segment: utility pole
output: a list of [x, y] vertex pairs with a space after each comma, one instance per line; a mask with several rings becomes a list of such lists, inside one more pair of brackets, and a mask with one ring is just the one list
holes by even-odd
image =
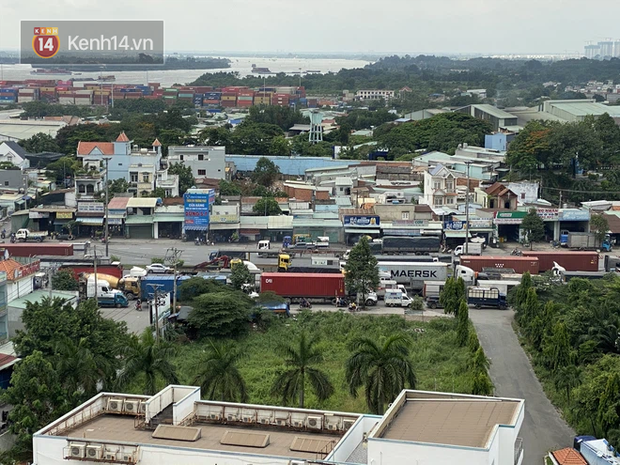
[[562, 192], [560, 189], [559, 194], [559, 209], [563, 208], [562, 207]]
[[[159, 341], [160, 334], [159, 329], [159, 314], [158, 309], [159, 301], [158, 303], [159, 297], [159, 289], [162, 285], [152, 284], [147, 285], [153, 289], [153, 297], [155, 312], [154, 318], [155, 322], [156, 340]], [[153, 322], [153, 318], [152, 307], [150, 313], [151, 321], [151, 325]]]
[[109, 195], [108, 176], [108, 168], [109, 160], [111, 160], [111, 157], [104, 157], [103, 159], [105, 162], [105, 194], [104, 217], [104, 236], [106, 257], [109, 257], [109, 248], [108, 239], [109, 233], [108, 210]]
[[171, 257], [169, 258], [173, 267], [174, 278], [173, 283], [172, 309], [172, 313], [170, 314], [175, 314], [177, 310], [177, 274], [178, 270], [177, 269], [180, 257], [183, 251], [175, 247], [167, 249], [167, 252], [171, 252]]
[[469, 231], [469, 207], [470, 185], [470, 164], [474, 162], [470, 161], [466, 161], [467, 169], [467, 178], [466, 201], [466, 212], [465, 245], [465, 255], [468, 255]]
[[[96, 245], [93, 246], [94, 256], [94, 263], [93, 261], [94, 269], [94, 293], [95, 299], [98, 306], [98, 291], [97, 268], [97, 256]], [[87, 279], [86, 286], [87, 292], [88, 290], [88, 281]]]

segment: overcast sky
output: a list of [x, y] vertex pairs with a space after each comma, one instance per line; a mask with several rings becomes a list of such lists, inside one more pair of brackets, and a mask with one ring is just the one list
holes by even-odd
[[19, 45], [18, 33], [20, 20], [101, 19], [164, 19], [167, 51], [182, 50], [326, 52], [446, 53], [581, 53], [586, 40], [599, 40], [620, 35], [617, 25], [620, 14], [620, 2], [615, 0], [432, 0], [35, 0], [0, 0], [0, 49], [16, 49]]

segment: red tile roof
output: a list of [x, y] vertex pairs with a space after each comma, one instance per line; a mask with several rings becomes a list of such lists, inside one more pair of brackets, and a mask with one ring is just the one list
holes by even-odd
[[118, 196], [120, 197], [115, 197], [111, 199], [108, 205], [109, 210], [110, 209], [119, 210], [124, 210], [128, 207], [127, 206], [128, 201], [133, 197], [124, 197]]
[[114, 155], [114, 144], [110, 142], [85, 142], [79, 141], [77, 149], [77, 155], [89, 155], [96, 147], [105, 155]]
[[162, 146], [161, 142], [156, 138], [152, 144], [153, 147]]
[[120, 133], [116, 140], [116, 142], [129, 142], [129, 138], [127, 136], [124, 131]]
[[22, 266], [20, 263], [13, 259], [4, 260], [0, 261], [0, 271], [6, 273], [8, 280], [14, 280], [15, 276], [15, 271], [21, 268]]
[[552, 455], [560, 465], [588, 465], [588, 463], [578, 451], [574, 449], [570, 448], [567, 448], [556, 451], [552, 451]]
[[20, 360], [16, 357], [11, 355], [5, 354], [0, 354], [0, 369], [8, 368], [8, 367], [12, 365], [17, 361]]

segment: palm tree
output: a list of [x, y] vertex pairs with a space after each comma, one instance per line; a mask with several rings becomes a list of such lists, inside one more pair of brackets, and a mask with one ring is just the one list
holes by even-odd
[[168, 383], [178, 383], [178, 380], [175, 368], [170, 361], [175, 352], [174, 347], [169, 342], [163, 341], [156, 341], [154, 336], [150, 328], [146, 328], [142, 334], [138, 337], [134, 335], [129, 342], [122, 350], [124, 365], [118, 376], [118, 381], [120, 385], [126, 385], [131, 381], [139, 377], [144, 377], [144, 394], [152, 395], [157, 392], [157, 379], [161, 378]]
[[200, 359], [196, 364], [194, 372], [197, 373], [194, 379], [193, 383], [200, 386], [203, 397], [208, 399], [232, 402], [246, 402], [248, 397], [245, 381], [244, 380], [236, 365], [245, 355], [238, 348], [235, 343], [231, 341], [223, 342], [215, 342], [210, 341], [210, 345], [209, 349]]
[[317, 339], [309, 339], [306, 333], [302, 332], [296, 342], [291, 345], [281, 345], [277, 347], [277, 351], [282, 354], [287, 369], [275, 379], [272, 389], [272, 395], [281, 397], [285, 404], [297, 397], [299, 400], [299, 407], [304, 408], [306, 377], [319, 401], [324, 401], [333, 394], [334, 388], [326, 374], [313, 366], [323, 362], [323, 352], [315, 347]]
[[88, 347], [88, 343], [86, 338], [81, 338], [77, 344], [72, 340], [66, 337], [57, 343], [55, 349], [56, 355], [55, 366], [59, 376], [67, 390], [72, 393], [77, 393], [88, 398], [91, 397], [113, 377], [115, 372], [113, 362], [100, 355], [95, 355]]
[[356, 397], [359, 388], [365, 385], [366, 402], [371, 412], [377, 414], [383, 414], [385, 405], [393, 400], [407, 384], [413, 390], [417, 381], [409, 355], [411, 340], [404, 334], [394, 334], [386, 339], [382, 344], [378, 344], [370, 338], [360, 337], [351, 341], [349, 348], [353, 353], [346, 363], [346, 377], [352, 397]]

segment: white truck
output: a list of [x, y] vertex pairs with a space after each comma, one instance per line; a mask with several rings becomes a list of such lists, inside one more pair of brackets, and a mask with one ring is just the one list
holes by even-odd
[[270, 240], [260, 240], [257, 245], [258, 250], [269, 250], [270, 248]]
[[383, 299], [387, 290], [400, 289], [404, 294], [408, 294], [407, 293], [405, 286], [401, 284], [399, 284], [394, 280], [387, 278], [380, 278], [380, 282], [379, 286], [376, 290], [376, 295], [377, 293], [378, 298]]
[[[469, 242], [467, 245], [467, 255], [481, 255], [483, 248], [483, 243], [477, 242]], [[465, 244], [457, 246], [454, 250], [454, 255], [457, 256], [465, 254]]]
[[389, 289], [385, 291], [385, 305], [388, 307], [409, 307], [412, 301], [412, 299], [405, 293], [404, 293], [399, 289]]
[[33, 241], [42, 242], [48, 235], [48, 231], [31, 231], [25, 228], [23, 228], [18, 230], [14, 236], [15, 240], [24, 242], [29, 241]]

